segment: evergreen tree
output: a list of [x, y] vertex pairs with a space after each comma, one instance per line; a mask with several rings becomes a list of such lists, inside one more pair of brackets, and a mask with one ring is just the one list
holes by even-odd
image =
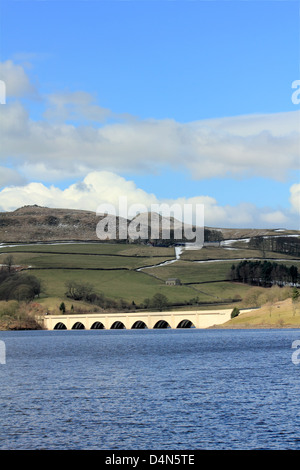
[[60, 305], [59, 310], [64, 314], [66, 312], [66, 308], [64, 303], [63, 301]]

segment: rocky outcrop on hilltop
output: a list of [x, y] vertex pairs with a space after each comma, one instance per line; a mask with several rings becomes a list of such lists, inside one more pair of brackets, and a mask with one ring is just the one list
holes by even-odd
[[55, 209], [35, 205], [31, 206], [25, 206], [14, 211], [0, 214], [0, 242], [24, 242], [43, 241], [66, 240], [97, 240], [96, 230], [96, 226], [99, 219], [94, 212], [81, 210], [59, 209]]

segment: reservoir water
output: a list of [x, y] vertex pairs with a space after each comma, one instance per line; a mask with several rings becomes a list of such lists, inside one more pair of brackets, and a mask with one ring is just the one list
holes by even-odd
[[1, 424], [0, 449], [61, 449], [137, 450], [260, 449], [300, 449], [300, 365], [291, 359], [296, 351], [291, 345], [300, 338], [300, 330], [169, 330], [92, 330], [0, 332], [0, 339], [6, 347], [6, 362], [0, 365], [1, 391]]

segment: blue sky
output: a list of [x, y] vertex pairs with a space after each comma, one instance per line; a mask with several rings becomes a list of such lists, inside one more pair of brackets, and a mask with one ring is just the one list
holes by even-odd
[[[300, 21], [298, 1], [83, 1], [77, 0], [51, 1], [1, 0], [0, 77], [7, 84], [7, 100], [0, 110], [5, 123], [2, 137], [0, 191], [0, 210], [12, 210], [24, 202], [55, 206], [59, 204], [95, 210], [105, 196], [112, 201], [121, 191], [150, 202], [154, 196], [158, 201], [198, 198], [207, 204], [206, 224], [217, 226], [255, 226], [299, 228], [299, 124], [299, 105], [292, 102], [292, 82], [300, 79], [299, 62]], [[105, 194], [100, 191], [109, 175], [111, 183]]]

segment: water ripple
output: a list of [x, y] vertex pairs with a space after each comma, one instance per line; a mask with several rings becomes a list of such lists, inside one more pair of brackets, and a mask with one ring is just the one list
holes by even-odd
[[6, 342], [7, 364], [0, 367], [1, 387], [1, 449], [183, 449], [300, 449], [300, 412], [298, 408], [300, 369], [291, 362], [291, 343], [300, 336], [299, 330], [195, 330], [154, 332], [149, 330], [112, 332], [81, 331], [50, 332], [1, 332], [0, 337]]

